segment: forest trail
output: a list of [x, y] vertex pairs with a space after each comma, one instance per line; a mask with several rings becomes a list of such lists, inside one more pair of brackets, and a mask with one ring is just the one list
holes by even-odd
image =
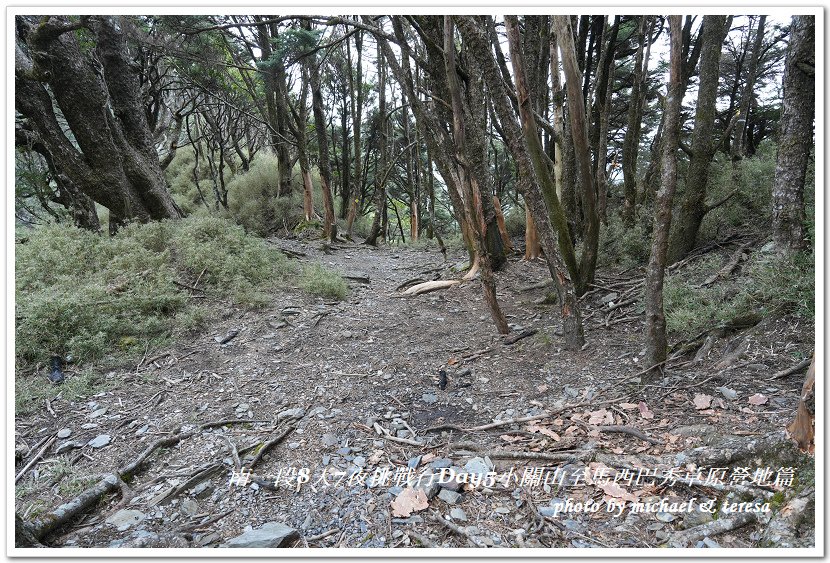
[[[52, 546], [217, 546], [267, 522], [281, 522], [297, 532], [288, 534], [285, 545], [368, 547], [419, 545], [454, 546], [651, 546], [666, 542], [678, 530], [706, 523], [706, 515], [602, 514], [576, 513], [546, 521], [562, 498], [602, 500], [619, 494], [589, 482], [567, 489], [519, 482], [528, 467], [563, 465], [576, 472], [596, 467], [597, 452], [624, 457], [636, 466], [701, 445], [717, 446], [720, 436], [759, 436], [783, 427], [794, 414], [801, 377], [759, 383], [761, 376], [782, 369], [782, 347], [804, 344], [777, 342], [778, 335], [795, 332], [785, 318], [766, 323], [752, 337], [738, 364], [716, 368], [735, 340], [722, 339], [700, 363], [670, 369], [661, 384], [641, 389], [630, 380], [641, 370], [642, 336], [637, 273], [600, 273], [597, 286], [582, 302], [587, 346], [577, 354], [560, 350], [558, 307], [540, 304], [548, 274], [543, 262], [525, 262], [514, 256], [497, 278], [499, 299], [515, 336], [530, 328], [539, 332], [510, 344], [495, 331], [476, 279], [448, 290], [402, 298], [398, 286], [417, 277], [427, 279], [466, 257], [456, 250], [446, 263], [438, 252], [401, 247], [376, 249], [362, 244], [338, 245], [325, 254], [317, 242], [271, 240], [281, 248], [302, 254], [299, 261], [323, 263], [347, 276], [351, 292], [343, 302], [328, 302], [291, 289], [280, 293], [265, 310], [219, 314], [211, 330], [180, 342], [166, 354], [106, 375], [119, 384], [82, 402], [52, 400], [53, 417], [42, 410], [17, 418], [17, 430], [30, 441], [67, 427], [73, 433], [64, 443], [108, 436], [105, 447], [66, 450], [76, 470], [94, 476], [127, 464], [156, 439], [177, 431], [194, 434], [153, 456], [130, 484], [125, 502], [116, 498], [54, 537]], [[415, 475], [449, 466], [515, 476], [516, 481], [465, 491], [425, 487], [426, 499], [395, 500], [408, 467]], [[640, 500], [706, 495], [680, 488], [625, 486]], [[257, 458], [247, 486], [231, 482], [253, 457], [248, 448], [279, 438], [267, 454]], [[748, 547], [758, 544], [758, 524], [724, 535], [725, 545]], [[460, 430], [524, 416], [534, 420], [468, 432]], [[755, 394], [764, 394], [763, 406], [746, 401]], [[448, 375], [445, 389], [439, 385], [441, 369]], [[387, 482], [371, 483], [385, 473]]]

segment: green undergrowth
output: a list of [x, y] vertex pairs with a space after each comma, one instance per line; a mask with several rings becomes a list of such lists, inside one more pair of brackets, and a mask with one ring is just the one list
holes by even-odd
[[50, 355], [73, 356], [77, 365], [109, 359], [116, 362], [137, 357], [168, 342], [177, 334], [206, 327], [213, 317], [218, 302], [244, 308], [257, 308], [273, 302], [275, 289], [298, 283], [309, 292], [331, 298], [343, 298], [347, 289], [341, 277], [320, 266], [302, 268], [260, 238], [246, 234], [244, 229], [223, 218], [193, 217], [180, 220], [128, 226], [112, 237], [85, 231], [66, 225], [48, 225], [29, 231], [16, 245], [16, 360], [18, 367], [48, 362]]

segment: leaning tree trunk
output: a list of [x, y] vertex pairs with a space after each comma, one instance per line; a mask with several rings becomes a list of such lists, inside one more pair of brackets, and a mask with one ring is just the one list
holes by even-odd
[[747, 75], [742, 93], [737, 122], [734, 129], [735, 137], [731, 147], [731, 157], [733, 165], [732, 175], [735, 186], [741, 179], [741, 164], [745, 151], [745, 140], [751, 103], [755, 94], [754, 90], [763, 42], [766, 15], [760, 15], [747, 71]]
[[719, 79], [719, 68], [722, 45], [725, 35], [726, 16], [716, 15], [706, 15], [703, 19], [701, 34], [703, 43], [700, 62], [700, 77], [694, 127], [691, 140], [691, 155], [686, 180], [685, 192], [679, 217], [671, 238], [668, 262], [672, 263], [682, 258], [694, 247], [701, 223], [705, 215], [709, 210], [705, 203], [710, 165], [715, 153], [715, 146], [712, 138], [716, 114], [716, 102]]
[[645, 80], [647, 61], [644, 63], [644, 54], [647, 34], [646, 33], [648, 16], [640, 16], [638, 32], [638, 45], [635, 57], [632, 80], [633, 81], [627, 115], [628, 119], [623, 141], [622, 156], [623, 181], [624, 185], [624, 201], [622, 213], [622, 217], [625, 224], [630, 227], [634, 225], [637, 193], [637, 162], [639, 147], [643, 107], [640, 101], [643, 96], [642, 92], [645, 88]]
[[[470, 16], [459, 16], [455, 19], [471, 55], [471, 59], [482, 67], [483, 75], [488, 84], [495, 111], [505, 133], [505, 139], [518, 168], [517, 185], [536, 223], [551, 276], [555, 283], [561, 309], [564, 337], [564, 349], [579, 350], [585, 342], [578, 303], [569, 274], [558, 248], [557, 235], [552, 225], [553, 220], [564, 221], [564, 215], [556, 197], [555, 185], [547, 167], [545, 176], [537, 177], [528, 146], [529, 137], [523, 134], [521, 126], [517, 123], [505, 81], [491, 50], [491, 44], [479, 21]], [[515, 58], [514, 67], [523, 70], [516, 77], [525, 77], [520, 45], [515, 51], [511, 46], [511, 60]], [[526, 104], [529, 90], [523, 79], [516, 87], [521, 100]], [[541, 144], [536, 136], [538, 154], [541, 150]], [[549, 201], [555, 207], [549, 208], [545, 203]], [[543, 196], [542, 182], [547, 185]], [[514, 37], [514, 41], [518, 44], [518, 39]]]
[[813, 140], [813, 125], [815, 102], [815, 16], [793, 16], [783, 83], [784, 97], [779, 129], [778, 153], [772, 194], [773, 204], [773, 237], [776, 250], [783, 254], [789, 254], [806, 246], [804, 222], [805, 217], [804, 202], [804, 186], [807, 167]]
[[[137, 220], [142, 222], [183, 216], [168, 191], [143, 108], [137, 76], [129, 57], [123, 31], [128, 22], [124, 16], [83, 17], [78, 23], [64, 17], [50, 16], [35, 22], [20, 15], [17, 20], [15, 59], [15, 107], [29, 122], [53, 158], [54, 165], [72, 184], [93, 200], [108, 208], [118, 222]], [[88, 28], [96, 45], [91, 51], [77, 40], [75, 29]], [[58, 109], [76, 142], [70, 142], [58, 120]], [[94, 65], [89, 62], [93, 56], [98, 62]]]
[[654, 225], [651, 252], [646, 274], [645, 287], [646, 323], [646, 360], [655, 368], [644, 374], [643, 381], [651, 380], [662, 371], [658, 369], [666, 359], [667, 345], [666, 325], [663, 303], [663, 287], [669, 234], [671, 225], [673, 197], [677, 181], [677, 153], [680, 125], [680, 113], [683, 90], [681, 76], [681, 16], [670, 16], [670, 78], [667, 97], [663, 138], [661, 174], [661, 186], [656, 196]]

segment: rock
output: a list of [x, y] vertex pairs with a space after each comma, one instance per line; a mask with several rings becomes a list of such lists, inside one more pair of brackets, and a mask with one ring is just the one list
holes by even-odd
[[89, 415], [89, 418], [94, 419], [104, 415], [107, 411], [107, 408], [101, 408], [96, 410]]
[[352, 463], [358, 467], [360, 468], [364, 468], [365, 467], [367, 462], [365, 457], [361, 456], [358, 456], [353, 459]]
[[714, 520], [713, 514], [707, 511], [698, 509], [690, 512], [684, 512], [682, 521], [683, 523], [682, 528], [687, 529], [708, 523]]
[[300, 447], [300, 443], [298, 442], [291, 442], [288, 444], [288, 448], [291, 449], [296, 449]]
[[459, 491], [465, 482], [457, 476], [465, 474], [464, 470], [456, 466], [452, 466], [449, 470], [442, 472], [441, 468], [438, 470], [439, 482], [439, 486], [443, 489], [447, 489], [453, 491]]
[[468, 520], [466, 513], [461, 508], [455, 507], [450, 512], [450, 517], [455, 520], [464, 521]]
[[721, 548], [721, 546], [714, 540], [708, 537], [706, 537], [701, 541], [704, 545], [704, 547], [711, 548]]
[[489, 468], [486, 462], [483, 458], [479, 457], [475, 457], [470, 460], [465, 464], [464, 469], [467, 473], [482, 476], [488, 474]]
[[456, 492], [446, 488], [442, 488], [438, 494], [438, 498], [447, 503], [451, 505], [455, 504], [461, 499], [462, 495]]
[[72, 430], [68, 428], [64, 428], [60, 430], [59, 430], [57, 434], [57, 438], [62, 439], [68, 438], [71, 434]]
[[726, 387], [717, 387], [716, 389], [726, 398], [729, 400], [735, 400], [737, 397], [737, 391], [733, 390]]
[[135, 432], [136, 437], [137, 436], [141, 436], [145, 434], [145, 433], [149, 431], [149, 425], [145, 425]]
[[81, 425], [81, 429], [87, 430], [91, 429], [96, 428], [99, 426], [97, 423], [85, 423]]
[[439, 458], [432, 461], [429, 465], [434, 469], [438, 469], [447, 468], [452, 465], [452, 460], [445, 458]]
[[430, 393], [426, 393], [422, 395], [422, 400], [425, 404], [430, 405], [431, 405], [437, 402], [437, 396], [434, 394]]
[[655, 515], [657, 519], [662, 522], [667, 523], [674, 521], [676, 518], [674, 515], [668, 512], [659, 512]]
[[339, 440], [337, 436], [331, 433], [322, 434], [321, 441], [323, 445], [329, 447], [334, 446], [338, 444]]
[[298, 531], [283, 524], [271, 521], [264, 524], [257, 529], [247, 526], [242, 534], [223, 543], [220, 547], [231, 548], [275, 548], [280, 547], [299, 537]]
[[601, 302], [603, 305], [611, 303], [619, 297], [619, 294], [615, 292], [612, 292], [602, 297]]
[[207, 497], [211, 495], [215, 488], [209, 482], [205, 481], [205, 482], [200, 483], [193, 488], [192, 495], [197, 498], [202, 499]]
[[438, 494], [441, 489], [441, 485], [439, 483], [439, 475], [427, 472], [416, 478], [416, 482], [412, 489], [419, 490], [423, 490], [428, 500], [433, 499]]
[[186, 498], [181, 501], [180, 510], [188, 516], [192, 517], [199, 513], [199, 506], [193, 499]]
[[298, 419], [302, 418], [305, 414], [305, 409], [301, 407], [296, 407], [298, 408], [288, 409], [281, 412], [277, 415], [278, 420], [289, 418], [294, 418]]
[[575, 520], [571, 519], [567, 519], [562, 521], [563, 526], [570, 531], [580, 533], [584, 531], [584, 526], [579, 522]]
[[494, 509], [494, 512], [498, 514], [508, 514], [510, 513], [510, 509], [506, 507], [498, 507]]
[[86, 443], [74, 440], [68, 441], [61, 444], [56, 448], [55, 454], [58, 455], [65, 452], [70, 450], [85, 447]]
[[104, 447], [110, 443], [111, 439], [110, 435], [103, 434], [97, 436], [88, 442], [87, 446], [88, 445], [95, 449]]
[[407, 464], [408, 468], [413, 469], [417, 468], [420, 463], [422, 456], [419, 455], [410, 459], [409, 459]]
[[115, 548], [186, 548], [191, 546], [185, 538], [171, 533], [166, 533], [158, 534], [144, 530], [135, 530], [131, 535], [124, 539], [111, 542], [108, 547]]
[[143, 512], [136, 510], [123, 509], [118, 511], [106, 519], [106, 522], [116, 527], [120, 531], [124, 531], [144, 520], [146, 516]]
[[336, 453], [342, 456], [348, 455], [351, 453], [352, 449], [349, 447], [343, 447], [337, 450], [336, 449]]

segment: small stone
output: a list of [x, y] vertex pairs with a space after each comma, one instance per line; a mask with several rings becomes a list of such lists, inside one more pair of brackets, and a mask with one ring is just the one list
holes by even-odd
[[461, 499], [462, 495], [457, 492], [451, 490], [446, 488], [442, 488], [437, 497], [446, 503], [451, 505], [455, 504]]
[[222, 544], [221, 547], [232, 548], [277, 548], [299, 537], [298, 531], [283, 524], [276, 522], [267, 522], [257, 529], [247, 526], [242, 534]]
[[91, 413], [89, 416], [92, 419], [94, 419], [104, 415], [107, 411], [107, 408], [100, 408]]
[[192, 517], [199, 513], [199, 506], [193, 499], [186, 498], [181, 501], [180, 510], [188, 516]]
[[97, 436], [88, 442], [89, 446], [96, 449], [104, 447], [110, 443], [111, 439], [110, 435], [103, 434]]
[[288, 448], [291, 449], [296, 449], [300, 447], [300, 443], [298, 442], [291, 442], [288, 444]]
[[236, 410], [239, 411], [246, 411], [250, 408], [248, 403], [241, 403], [237, 406]]
[[337, 445], [339, 441], [338, 437], [331, 433], [327, 433], [322, 435], [321, 440], [323, 445], [329, 447]]
[[298, 408], [284, 410], [277, 415], [278, 420], [289, 418], [294, 418], [298, 419], [302, 418], [305, 414], [305, 409], [301, 407], [296, 407]]
[[336, 449], [336, 453], [343, 456], [347, 455], [353, 450], [349, 447], [343, 447], [337, 450]]
[[59, 430], [57, 434], [57, 438], [62, 439], [68, 438], [71, 434], [72, 430], [68, 428], [64, 428], [60, 430]]
[[149, 425], [145, 425], [134, 433], [137, 436], [141, 436], [148, 432], [149, 430]]
[[467, 521], [468, 519], [466, 514], [463, 509], [456, 507], [451, 510], [449, 514], [452, 519], [462, 521]]
[[422, 395], [422, 400], [425, 404], [430, 405], [431, 405], [437, 402], [437, 396], [434, 394], [430, 393], [426, 393]]
[[710, 512], [698, 509], [693, 511], [683, 513], [683, 528], [686, 529], [705, 524], [714, 521], [714, 516]]
[[482, 476], [488, 474], [489, 468], [486, 462], [483, 458], [479, 457], [475, 457], [470, 460], [465, 464], [464, 469], [467, 473]]
[[735, 400], [737, 397], [737, 391], [733, 390], [726, 387], [717, 387], [716, 389], [726, 398], [729, 400]]
[[83, 442], [76, 441], [68, 441], [61, 444], [56, 448], [55, 454], [59, 455], [64, 452], [73, 449], [81, 448], [87, 445]]
[[655, 515], [657, 519], [662, 522], [667, 523], [674, 521], [676, 518], [674, 515], [668, 512], [659, 512]]
[[417, 456], [410, 459], [409, 459], [407, 464], [408, 468], [413, 469], [417, 468], [420, 463], [422, 456]]
[[494, 509], [494, 513], [495, 512], [499, 514], [508, 514], [510, 513], [510, 509], [505, 507], [498, 507]]
[[445, 458], [439, 458], [432, 461], [429, 465], [434, 469], [438, 469], [447, 468], [452, 465], [452, 460]]
[[714, 540], [708, 537], [704, 537], [702, 541], [705, 547], [710, 548], [720, 548], [721, 546]]
[[122, 509], [106, 519], [106, 522], [116, 527], [120, 531], [124, 531], [136, 524], [142, 521], [146, 518], [145, 514], [137, 510]]
[[201, 482], [193, 489], [192, 493], [194, 497], [202, 499], [207, 497], [213, 492], [214, 488], [209, 482]]
[[360, 468], [364, 468], [366, 465], [366, 458], [362, 456], [356, 456], [352, 461], [356, 466]]
[[96, 423], [84, 423], [81, 427], [82, 429], [87, 430], [97, 428], [99, 425]]
[[601, 302], [603, 304], [608, 304], [612, 302], [618, 298], [619, 294], [615, 292], [612, 292], [602, 297]]

